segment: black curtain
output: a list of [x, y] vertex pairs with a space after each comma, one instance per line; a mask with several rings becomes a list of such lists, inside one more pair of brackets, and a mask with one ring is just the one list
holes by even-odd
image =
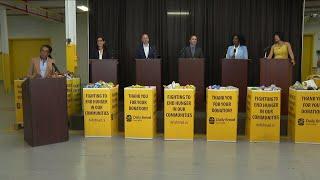
[[[151, 40], [151, 44], [156, 47], [163, 60], [163, 83], [166, 84], [174, 80], [177, 81], [177, 60], [180, 50], [188, 44], [188, 39], [191, 34], [196, 34], [207, 58], [206, 65], [206, 85], [220, 82], [220, 65], [219, 60], [224, 57], [231, 38], [232, 34], [242, 34], [245, 38], [249, 53], [249, 58], [253, 60], [250, 69], [250, 85], [259, 85], [259, 66], [258, 59], [264, 56], [263, 49], [272, 44], [272, 37], [273, 33], [278, 31], [283, 33], [285, 40], [290, 42], [293, 48], [297, 63], [295, 67], [294, 77], [295, 81], [300, 79], [300, 65], [302, 34], [303, 0], [89, 0], [89, 6], [90, 10], [89, 17], [89, 30], [90, 52], [91, 56], [96, 45], [96, 35], [105, 35], [109, 50], [120, 59], [120, 86], [125, 86], [133, 84], [135, 79], [134, 74], [134, 63], [133, 59], [135, 50], [140, 41], [140, 37], [143, 32], [148, 33]], [[167, 11], [184, 12], [189, 12], [189, 15], [167, 15]], [[189, 73], [197, 73], [196, 68], [195, 71]]]

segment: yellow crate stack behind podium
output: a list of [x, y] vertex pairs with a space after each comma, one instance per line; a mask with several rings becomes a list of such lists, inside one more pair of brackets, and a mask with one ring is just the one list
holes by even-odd
[[83, 88], [83, 101], [84, 123], [84, 131], [85, 137], [110, 137], [116, 135], [118, 131], [118, 86], [111, 88]]
[[166, 89], [165, 87], [164, 92], [164, 140], [193, 140], [194, 136], [194, 118], [195, 96], [195, 89]]
[[82, 112], [81, 111], [81, 106], [82, 108], [81, 101], [81, 83], [80, 78], [73, 78], [72, 81], [72, 94], [71, 109], [72, 115], [78, 113]]
[[280, 102], [281, 92], [280, 90], [276, 91], [270, 91], [254, 90], [250, 87], [248, 87], [247, 92], [247, 111], [246, 130], [246, 134], [250, 142], [280, 142]]
[[207, 103], [206, 107], [207, 113], [207, 141], [216, 141], [237, 142], [237, 135], [238, 101], [238, 97], [239, 91], [237, 88], [235, 89], [218, 90], [214, 89], [207, 89]]
[[156, 136], [157, 106], [156, 87], [154, 86], [149, 87], [139, 88], [128, 87], [124, 88], [124, 110], [125, 132], [125, 138], [140, 139], [151, 139]]
[[23, 125], [23, 111], [22, 94], [22, 82], [23, 84], [24, 80], [14, 80], [14, 87], [15, 103], [16, 121], [15, 121], [17, 125]]
[[288, 126], [288, 134], [291, 138], [293, 142], [298, 143], [320, 143], [320, 90], [296, 90], [290, 88], [289, 93], [289, 103]]
[[74, 80], [70, 79], [65, 80], [67, 81], [67, 106], [68, 118], [70, 118], [72, 114], [72, 91], [73, 81]]

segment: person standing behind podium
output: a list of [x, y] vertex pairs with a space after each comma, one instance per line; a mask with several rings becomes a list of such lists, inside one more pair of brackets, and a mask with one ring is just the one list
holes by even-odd
[[197, 46], [197, 36], [195, 35], [191, 35], [189, 41], [189, 46], [188, 46], [183, 49], [180, 57], [183, 58], [204, 58], [203, 53], [201, 48]]
[[31, 60], [31, 64], [29, 70], [28, 76], [32, 78], [37, 77], [45, 78], [50, 77], [53, 75], [54, 75], [55, 71], [54, 66], [55, 66], [54, 62], [56, 62], [48, 56], [50, 55], [52, 50], [51, 46], [47, 45], [42, 45], [40, 49], [40, 56], [35, 58], [32, 58]]
[[141, 37], [141, 43], [136, 50], [135, 58], [138, 59], [151, 59], [156, 58], [156, 52], [155, 48], [150, 45], [149, 42], [149, 38], [148, 34], [144, 33]]
[[276, 32], [273, 37], [274, 39], [274, 43], [271, 48], [268, 58], [268, 59], [272, 59], [272, 58], [276, 59], [280, 59], [287, 60], [290, 54], [291, 62], [294, 66], [295, 65], [295, 61], [294, 56], [290, 43], [288, 42], [283, 41], [282, 34], [278, 32]]
[[232, 40], [232, 44], [234, 45], [229, 46], [227, 51], [226, 58], [229, 59], [248, 59], [248, 53], [247, 48], [244, 44], [244, 42], [243, 37], [242, 39], [240, 35], [233, 35]]
[[107, 50], [106, 45], [105, 38], [102, 36], [98, 36], [96, 42], [97, 43], [96, 48], [93, 54], [93, 57], [90, 59], [100, 59], [98, 60], [106, 59], [110, 59], [110, 55]]

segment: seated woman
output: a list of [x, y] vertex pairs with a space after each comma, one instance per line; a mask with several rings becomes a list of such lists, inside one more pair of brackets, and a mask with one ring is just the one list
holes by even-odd
[[268, 59], [273, 59], [271, 58], [278, 59], [287, 60], [290, 54], [291, 62], [294, 66], [295, 64], [294, 56], [290, 43], [288, 42], [283, 41], [281, 33], [278, 32], [273, 35], [274, 40], [274, 44], [272, 46], [269, 54]]
[[247, 48], [244, 44], [244, 40], [242, 39], [240, 35], [233, 35], [232, 40], [232, 44], [234, 45], [229, 46], [226, 54], [226, 58], [229, 59], [248, 59], [248, 53]]

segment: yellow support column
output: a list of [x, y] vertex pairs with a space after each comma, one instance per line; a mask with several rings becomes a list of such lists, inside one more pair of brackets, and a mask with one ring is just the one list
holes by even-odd
[[76, 0], [65, 0], [65, 15], [66, 35], [66, 61], [67, 70], [74, 73], [77, 69], [77, 60], [76, 41]]
[[1, 69], [4, 82], [4, 88], [6, 93], [9, 93], [7, 92], [11, 91], [11, 86], [10, 67], [9, 47], [8, 37], [7, 20], [6, 10], [4, 7], [0, 7], [0, 34], [1, 40], [0, 53], [0, 60], [2, 61], [1, 65], [2, 65]]

